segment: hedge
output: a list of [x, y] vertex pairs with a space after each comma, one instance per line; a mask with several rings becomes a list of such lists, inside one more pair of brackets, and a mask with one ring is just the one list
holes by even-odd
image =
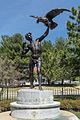
[[[80, 111], [80, 100], [64, 99], [61, 99], [59, 100], [61, 104], [60, 107], [60, 109], [65, 110], [69, 110]], [[11, 100], [2, 100], [4, 101], [0, 101], [0, 110], [1, 112], [10, 110], [10, 103], [13, 101]]]
[[64, 100], [60, 100], [61, 105], [60, 106], [61, 109], [65, 110], [69, 110], [80, 111], [80, 100], [76, 100], [68, 99], [62, 99]]

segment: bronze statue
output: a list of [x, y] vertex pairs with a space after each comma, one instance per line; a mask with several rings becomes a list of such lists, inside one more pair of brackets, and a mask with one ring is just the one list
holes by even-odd
[[52, 21], [52, 19], [64, 11], [66, 11], [70, 12], [70, 10], [66, 9], [54, 9], [52, 10], [45, 15], [44, 17], [32, 16], [30, 16], [37, 19], [37, 23], [41, 22], [44, 23], [47, 28], [43, 35], [38, 38], [34, 41], [33, 42], [32, 35], [30, 32], [25, 35], [26, 41], [27, 39], [30, 43], [29, 46], [28, 44], [26, 48], [25, 44], [26, 46], [26, 43], [23, 43], [23, 54], [26, 54], [30, 49], [31, 53], [31, 54], [29, 66], [29, 75], [30, 85], [32, 89], [34, 87], [33, 82], [34, 82], [33, 71], [36, 64], [37, 70], [38, 80], [39, 84], [39, 88], [40, 90], [42, 89], [41, 84], [41, 57], [40, 59], [41, 53], [41, 41], [48, 35], [49, 31], [50, 28], [51, 30], [55, 28], [55, 26], [56, 28], [58, 24]]
[[32, 16], [29, 16], [37, 19], [37, 23], [41, 22], [45, 24], [45, 26], [47, 26], [48, 28], [48, 25], [50, 29], [55, 29], [53, 28], [57, 27], [58, 24], [52, 21], [52, 19], [64, 11], [72, 12], [70, 10], [66, 9], [60, 9], [56, 8], [58, 9], [54, 9], [48, 12], [44, 17], [40, 17], [31, 15]]
[[30, 43], [29, 46], [28, 44], [26, 48], [25, 45], [26, 43], [23, 44], [23, 51], [24, 49], [23, 54], [26, 54], [30, 49], [31, 53], [31, 54], [29, 66], [29, 77], [31, 88], [33, 88], [34, 87], [33, 82], [34, 82], [33, 71], [36, 64], [37, 70], [38, 79], [39, 85], [39, 89], [41, 90], [42, 89], [41, 84], [41, 57], [40, 59], [41, 53], [41, 41], [48, 35], [49, 31], [49, 27], [47, 27], [47, 28], [43, 35], [38, 38], [34, 41], [33, 42], [32, 35], [30, 32], [25, 35], [26, 41], [27, 39]]

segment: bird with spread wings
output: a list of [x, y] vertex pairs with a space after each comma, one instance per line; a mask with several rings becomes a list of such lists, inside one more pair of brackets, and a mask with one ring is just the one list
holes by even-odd
[[44, 25], [50, 28], [51, 30], [55, 28], [55, 26], [56, 28], [58, 24], [52, 20], [52, 19], [61, 13], [65, 11], [72, 12], [70, 10], [66, 9], [60, 9], [56, 8], [58, 9], [53, 9], [47, 13], [44, 17], [40, 17], [31, 15], [30, 17], [32, 17], [36, 19], [37, 19], [37, 23], [41, 22], [45, 24]]

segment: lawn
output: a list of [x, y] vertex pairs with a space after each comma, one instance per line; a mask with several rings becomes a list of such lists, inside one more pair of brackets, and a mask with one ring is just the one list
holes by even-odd
[[80, 112], [70, 111], [74, 114], [80, 119]]

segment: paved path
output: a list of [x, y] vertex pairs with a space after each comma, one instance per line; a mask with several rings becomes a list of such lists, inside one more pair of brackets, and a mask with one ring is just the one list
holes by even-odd
[[4, 112], [0, 113], [0, 120], [17, 120], [13, 118], [9, 115], [10, 113], [10, 111], [6, 112]]

